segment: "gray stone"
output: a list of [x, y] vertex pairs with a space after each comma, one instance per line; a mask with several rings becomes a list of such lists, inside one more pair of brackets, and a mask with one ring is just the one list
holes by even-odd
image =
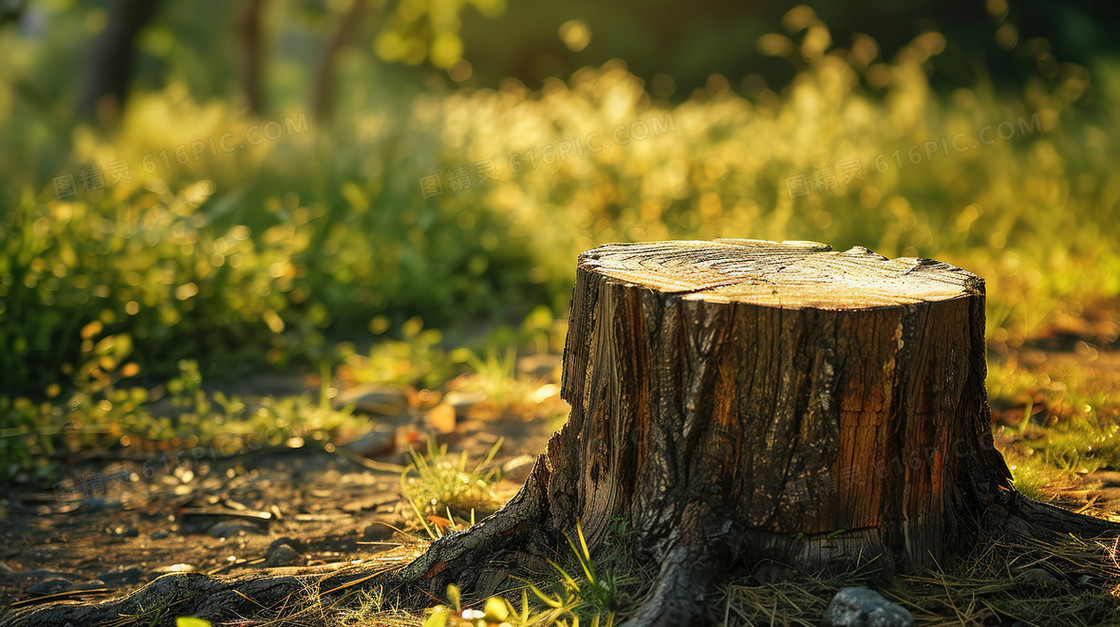
[[207, 531], [207, 535], [217, 538], [234, 538], [243, 535], [248, 535], [265, 534], [267, 531], [255, 523], [243, 521], [220, 521], [211, 526]]
[[353, 452], [366, 457], [375, 457], [394, 452], [396, 445], [396, 430], [388, 425], [376, 425], [367, 433], [351, 441], [344, 443], [343, 447]]
[[915, 624], [911, 613], [903, 607], [889, 601], [879, 593], [863, 586], [843, 588], [834, 596], [827, 609], [822, 622], [827, 627], [911, 627]]
[[281, 538], [270, 545], [266, 553], [264, 566], [269, 567], [285, 566], [293, 564], [299, 560], [300, 554], [292, 547], [288, 538]]
[[366, 414], [391, 417], [405, 414], [410, 411], [410, 405], [407, 393], [403, 389], [382, 385], [368, 384], [342, 390], [332, 401], [333, 406], [340, 408], [349, 405], [354, 405], [356, 412]]

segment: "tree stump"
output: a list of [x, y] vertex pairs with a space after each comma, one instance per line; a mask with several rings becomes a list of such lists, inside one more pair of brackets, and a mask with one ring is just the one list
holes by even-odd
[[[859, 247], [841, 253], [816, 242], [716, 241], [608, 245], [586, 252], [579, 259], [564, 360], [562, 395], [572, 406], [568, 422], [552, 438], [519, 493], [499, 511], [471, 528], [443, 537], [404, 569], [379, 575], [372, 583], [401, 592], [422, 590], [441, 595], [448, 582], [482, 593], [507, 567], [493, 564], [494, 556], [550, 556], [578, 522], [592, 547], [600, 543], [614, 519], [627, 520], [628, 538], [660, 570], [652, 592], [627, 625], [683, 625], [696, 618], [715, 574], [769, 560], [808, 570], [875, 561], [890, 572], [935, 565], [955, 544], [965, 548], [982, 527], [1031, 533], [1116, 534], [1117, 525], [1031, 501], [1013, 490], [1008, 469], [994, 446], [985, 389], [984, 283], [977, 275], [940, 262], [914, 258], [888, 259]], [[190, 585], [177, 608], [221, 620], [220, 606], [244, 609], [244, 580], [201, 579]], [[146, 602], [143, 590], [117, 602], [36, 615], [40, 618], [111, 616]], [[310, 578], [289, 577], [270, 584], [255, 583], [254, 604], [279, 603]], [[352, 572], [315, 583], [327, 591], [370, 577]], [[180, 598], [165, 581], [159, 599]]]
[[974, 537], [978, 522], [992, 514], [1001, 528], [1068, 530], [1094, 536], [1116, 531], [1117, 526], [1024, 499], [1013, 490], [1009, 471], [993, 443], [986, 393], [984, 282], [977, 275], [940, 262], [912, 258], [888, 259], [859, 246], [841, 253], [816, 242], [718, 241], [607, 245], [580, 255], [564, 357], [562, 395], [572, 406], [568, 422], [552, 439], [522, 491], [507, 507], [461, 537], [434, 545], [411, 576], [446, 583], [472, 576], [459, 566], [456, 552], [466, 546], [485, 551], [547, 544], [580, 522], [590, 544], [598, 544], [614, 518], [626, 519], [633, 540], [661, 569], [652, 594], [627, 625], [682, 625], [696, 616], [713, 575], [734, 566], [771, 560], [806, 569], [875, 561], [892, 573], [936, 564], [953, 545]]

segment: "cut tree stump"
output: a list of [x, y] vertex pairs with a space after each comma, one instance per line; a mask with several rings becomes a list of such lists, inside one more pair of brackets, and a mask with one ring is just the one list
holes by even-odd
[[[484, 594], [510, 565], [553, 554], [578, 521], [592, 548], [601, 543], [615, 518], [627, 521], [628, 542], [660, 570], [651, 593], [626, 623], [632, 625], [684, 625], [697, 617], [715, 576], [769, 560], [801, 569], [848, 568], [873, 562], [890, 573], [936, 565], [954, 548], [967, 548], [983, 528], [1036, 534], [1073, 532], [1092, 537], [1116, 534], [1119, 526], [1031, 501], [1014, 491], [1007, 465], [994, 447], [985, 388], [984, 283], [977, 275], [940, 262], [912, 258], [888, 259], [860, 247], [840, 252], [818, 243], [720, 240], [608, 245], [586, 252], [579, 259], [564, 360], [562, 395], [572, 406], [567, 424], [553, 436], [520, 492], [498, 512], [473, 527], [441, 539], [407, 567], [379, 576], [374, 583], [406, 595], [421, 589], [441, 596], [448, 582]], [[204, 618], [220, 619], [221, 598], [244, 610], [236, 582], [205, 578]], [[360, 572], [316, 582], [321, 590], [359, 578]], [[117, 611], [134, 596], [88, 608]], [[259, 595], [252, 601], [264, 607], [282, 600]], [[273, 588], [289, 595], [297, 584], [290, 580]]]

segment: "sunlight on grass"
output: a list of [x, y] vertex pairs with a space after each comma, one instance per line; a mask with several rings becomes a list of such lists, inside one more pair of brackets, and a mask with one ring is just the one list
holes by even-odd
[[433, 537], [441, 536], [444, 528], [460, 528], [454, 518], [471, 520], [472, 525], [476, 515], [481, 517], [493, 512], [500, 504], [494, 490], [494, 485], [500, 477], [500, 468], [491, 464], [503, 441], [500, 437], [484, 458], [474, 463], [469, 462], [466, 450], [457, 455], [449, 454], [446, 445], [437, 445], [434, 439], [428, 439], [427, 455], [410, 449], [411, 464], [401, 476], [401, 490], [416, 514], [422, 527]]

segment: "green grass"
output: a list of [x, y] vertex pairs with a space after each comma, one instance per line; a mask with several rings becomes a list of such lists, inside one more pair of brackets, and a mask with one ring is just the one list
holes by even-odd
[[619, 574], [619, 569], [627, 568], [625, 557], [619, 545], [622, 539], [622, 527], [614, 528], [613, 546], [608, 542], [607, 555], [594, 560], [584, 537], [581, 525], [577, 522], [575, 532], [579, 545], [566, 533], [566, 538], [577, 568], [568, 568], [549, 560], [555, 575], [551, 593], [541, 590], [550, 586], [520, 579], [524, 585], [509, 592], [520, 594], [520, 603], [516, 605], [504, 596], [493, 596], [478, 604], [482, 609], [463, 608], [458, 587], [449, 584], [446, 603], [429, 608], [423, 627], [475, 627], [498, 623], [515, 627], [532, 627], [554, 625], [558, 627], [577, 627], [581, 624], [608, 627], [613, 625], [621, 605], [619, 596], [622, 585], [634, 583], [628, 574]]
[[988, 387], [997, 422], [995, 430], [1012, 473], [1017, 489], [1034, 498], [1046, 501], [1065, 498], [1065, 494], [1093, 487], [1083, 479], [1098, 470], [1120, 470], [1120, 396], [1116, 395], [1116, 381], [1120, 379], [1120, 368], [1108, 358], [1101, 358], [1099, 352], [1095, 361], [1076, 354], [1056, 352], [1043, 362], [1032, 366], [1020, 363], [1014, 355], [1010, 358], [997, 356], [990, 360]]
[[[176, 147], [231, 132], [238, 138], [260, 122], [219, 103], [194, 102], [179, 81], [134, 99], [119, 127], [106, 134], [78, 126], [68, 154], [57, 156], [46, 171], [9, 159], [3, 162], [9, 180], [0, 190], [0, 319], [0, 394], [42, 400], [50, 383], [72, 384], [62, 367], [80, 360], [84, 326], [100, 320], [107, 334], [131, 337], [135, 359], [148, 383], [172, 376], [178, 359], [195, 358], [206, 372], [235, 363], [314, 363], [332, 350], [332, 338], [368, 334], [371, 321], [386, 315], [396, 325], [419, 313], [436, 330], [462, 319], [521, 319], [538, 303], [565, 312], [576, 253], [606, 241], [670, 238], [751, 237], [816, 239], [844, 247], [860, 243], [888, 255], [934, 256], [971, 268], [988, 278], [990, 334], [996, 341], [1019, 341], [1054, 316], [1120, 293], [1117, 218], [1115, 153], [1120, 124], [1107, 113], [1116, 89], [1116, 67], [1103, 63], [1093, 69], [1095, 105], [1085, 104], [1085, 76], [1073, 70], [1052, 85], [1028, 83], [1020, 94], [993, 94], [985, 84], [943, 95], [932, 91], [921, 62], [931, 47], [927, 35], [874, 72], [848, 64], [839, 52], [791, 60], [803, 69], [782, 97], [755, 102], [727, 91], [673, 105], [650, 99], [642, 83], [618, 62], [584, 70], [535, 94], [511, 83], [504, 88], [422, 95], [409, 102], [345, 103], [334, 126], [295, 123], [279, 140], [241, 151], [179, 162]], [[67, 199], [56, 199], [51, 177], [122, 159], [132, 162], [133, 177]], [[477, 180], [477, 164], [492, 162], [493, 178], [424, 198], [420, 178], [465, 166]], [[837, 182], [792, 198], [788, 181], [822, 172], [836, 172]], [[562, 142], [596, 136], [612, 147], [558, 156]], [[962, 134], [970, 150], [926, 153], [926, 144]], [[984, 145], [977, 143], [982, 128], [1011, 122], [1013, 136]], [[650, 133], [620, 146], [612, 130], [636, 124]], [[62, 143], [57, 134], [27, 132], [0, 141]], [[0, 110], [0, 124], [18, 113], [31, 129], [39, 123], [33, 110]], [[290, 106], [271, 116], [284, 127], [304, 113]], [[141, 164], [169, 149], [172, 160], [149, 171]], [[846, 182], [840, 172], [858, 162], [864, 176]]]
[[455, 518], [471, 520], [490, 514], [501, 505], [494, 491], [494, 485], [500, 477], [500, 468], [491, 464], [502, 443], [501, 437], [484, 458], [476, 463], [469, 462], [467, 451], [462, 451], [459, 455], [449, 454], [446, 445], [437, 445], [434, 439], [428, 439], [426, 455], [409, 448], [411, 463], [402, 474], [400, 483], [402, 493], [409, 502], [421, 525], [429, 536], [437, 538], [449, 527], [452, 531], [460, 527]]

